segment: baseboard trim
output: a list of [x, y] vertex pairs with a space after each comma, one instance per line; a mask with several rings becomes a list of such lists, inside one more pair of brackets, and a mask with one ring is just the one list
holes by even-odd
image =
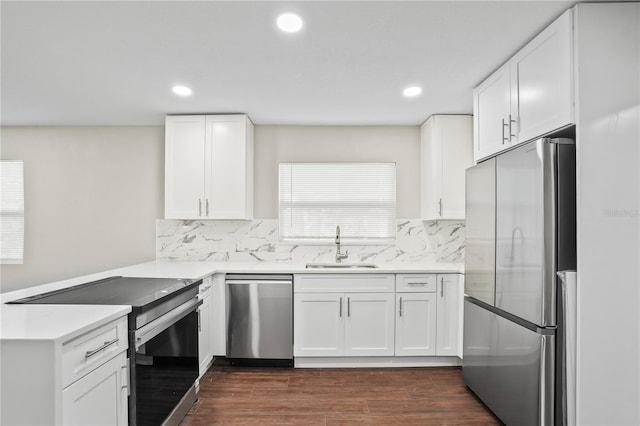
[[294, 368], [363, 368], [378, 367], [382, 368], [397, 367], [432, 367], [455, 366], [462, 366], [462, 360], [457, 356], [443, 357], [438, 357], [434, 356], [428, 357], [392, 357], [294, 357]]

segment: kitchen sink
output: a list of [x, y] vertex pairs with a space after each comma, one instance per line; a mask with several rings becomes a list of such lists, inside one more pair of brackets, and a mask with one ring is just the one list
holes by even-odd
[[378, 266], [374, 264], [368, 263], [310, 263], [306, 264], [306, 268], [331, 269], [368, 269], [377, 268]]

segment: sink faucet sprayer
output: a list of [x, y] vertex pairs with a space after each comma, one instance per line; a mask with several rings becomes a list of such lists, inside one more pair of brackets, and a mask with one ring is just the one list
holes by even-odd
[[336, 253], [336, 258], [335, 256], [336, 263], [341, 263], [342, 259], [346, 259], [348, 256], [348, 250], [343, 253], [341, 253], [340, 248], [340, 228], [339, 224], [336, 228], [336, 235], [335, 242], [337, 246]]

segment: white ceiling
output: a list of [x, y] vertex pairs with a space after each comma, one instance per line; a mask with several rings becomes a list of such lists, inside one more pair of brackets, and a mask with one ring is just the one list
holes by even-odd
[[[2, 125], [162, 125], [166, 114], [245, 112], [258, 124], [357, 125], [364, 124], [418, 124], [434, 113], [472, 113], [472, 88], [576, 1], [561, 1], [292, 1], [288, 2], [254, 1], [151, 1], [57, 2], [2, 1], [0, 6], [1, 32], [0, 116]], [[306, 22], [302, 32], [294, 35], [278, 32], [274, 20], [282, 11], [296, 11]], [[419, 98], [405, 99], [400, 92], [407, 85], [421, 85], [424, 91]], [[195, 91], [189, 98], [179, 98], [170, 91], [174, 84], [188, 85]]]

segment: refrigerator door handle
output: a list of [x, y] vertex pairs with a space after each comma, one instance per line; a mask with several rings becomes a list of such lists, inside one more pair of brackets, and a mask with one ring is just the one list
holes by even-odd
[[577, 275], [576, 271], [557, 271], [561, 287], [564, 330], [564, 339], [562, 343], [562, 387], [565, 391], [563, 394], [562, 403], [563, 417], [566, 425], [572, 426], [576, 424], [576, 349], [577, 327], [577, 311], [576, 307], [577, 299]]

